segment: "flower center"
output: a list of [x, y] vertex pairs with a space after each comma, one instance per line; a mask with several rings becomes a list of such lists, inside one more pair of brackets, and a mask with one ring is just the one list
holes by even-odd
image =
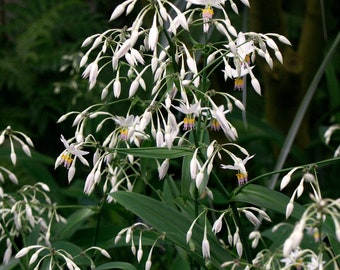
[[241, 77], [237, 77], [239, 78], [235, 78], [234, 85], [234, 89], [241, 90], [243, 89], [244, 83], [244, 79]]
[[244, 60], [249, 66], [251, 63], [251, 61], [250, 54], [247, 54], [244, 59]]
[[128, 138], [128, 134], [129, 132], [127, 127], [122, 127], [120, 130], [120, 136], [121, 140], [126, 141]]
[[195, 128], [195, 118], [191, 115], [186, 115], [188, 116], [184, 118], [183, 123], [184, 121], [184, 125], [183, 129], [185, 130], [189, 130], [188, 129], [190, 130]]
[[72, 162], [73, 161], [72, 154], [68, 152], [65, 152], [67, 153], [61, 155], [61, 159], [63, 164], [65, 168], [69, 169]]
[[218, 119], [213, 118], [211, 121], [211, 129], [215, 131], [219, 131], [220, 129], [220, 125], [218, 121], [216, 120]]
[[210, 6], [211, 5], [207, 5], [203, 10], [202, 8], [202, 15], [203, 19], [208, 20], [212, 19], [213, 15], [214, 15], [214, 11], [213, 10]]
[[238, 185], [240, 186], [246, 183], [247, 183], [248, 179], [248, 175], [240, 172], [236, 174], [238, 181]]

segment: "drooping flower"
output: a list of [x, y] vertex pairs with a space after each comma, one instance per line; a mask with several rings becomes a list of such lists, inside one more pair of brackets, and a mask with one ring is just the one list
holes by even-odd
[[223, 7], [220, 5], [224, 4], [224, 0], [185, 0], [189, 3], [187, 4], [203, 5], [207, 7], [210, 6], [221, 9]]
[[[235, 57], [237, 58], [244, 63], [249, 63], [250, 58], [248, 57], [254, 52], [255, 48], [253, 40], [247, 41], [244, 33], [243, 32], [239, 32], [235, 44], [236, 42], [236, 56], [232, 50], [231, 51], [227, 56], [231, 57]], [[226, 48], [230, 48], [230, 45], [225, 45]]]
[[210, 258], [210, 246], [209, 242], [207, 238], [207, 228], [205, 225], [204, 230], [204, 234], [202, 242], [202, 254], [204, 258]]
[[240, 172], [236, 174], [238, 182], [239, 187], [240, 186], [248, 182], [248, 175], [246, 172], [245, 174]]
[[176, 109], [186, 115], [186, 116], [183, 121], [183, 129], [186, 130], [190, 130], [195, 128], [195, 116], [198, 116], [200, 113], [202, 109], [199, 101], [198, 101], [191, 105], [180, 104], [180, 106], [174, 106]]
[[219, 130], [219, 128], [223, 128], [222, 129], [227, 138], [231, 140], [235, 140], [237, 137], [237, 133], [235, 129], [231, 124], [225, 117], [225, 114], [229, 112], [229, 111], [230, 110], [224, 111], [224, 105], [218, 106], [209, 98], [209, 100], [212, 106], [212, 109], [210, 110], [212, 117], [212, 119], [216, 119], [212, 123], [212, 128], [216, 130]]
[[60, 163], [56, 164], [58, 166], [63, 163], [64, 167], [69, 168], [72, 162], [74, 162], [76, 158], [79, 158], [82, 163], [87, 166], [88, 166], [88, 162], [87, 161], [83, 156], [88, 154], [89, 152], [78, 149], [78, 147], [74, 144], [69, 144], [67, 140], [65, 139], [63, 135], [61, 135], [61, 140], [66, 148], [60, 156], [61, 160], [60, 159]]
[[203, 9], [202, 10], [203, 26], [203, 30], [205, 33], [208, 32], [209, 28], [209, 23], [212, 19], [214, 14], [214, 12], [210, 5], [208, 5]]
[[280, 261], [285, 264], [285, 267], [293, 266], [297, 269], [301, 269], [302, 264], [302, 260], [301, 256], [303, 255], [302, 251], [298, 248], [292, 251], [286, 256], [282, 259]]
[[243, 90], [245, 85], [245, 81], [244, 77], [236, 77], [234, 80], [234, 89], [239, 90]]
[[222, 224], [223, 218], [225, 214], [225, 212], [221, 214], [219, 218], [215, 221], [213, 225], [212, 230], [215, 234], [220, 232], [222, 228]]
[[222, 163], [221, 168], [226, 169], [236, 170], [238, 171], [237, 174], [236, 174], [239, 186], [243, 185], [243, 184], [247, 183], [248, 179], [248, 174], [245, 167], [246, 162], [254, 156], [248, 156], [242, 160], [241, 158], [237, 157], [232, 153], [228, 151], [226, 151], [233, 160], [234, 161], [234, 165], [227, 165], [223, 164]]
[[77, 157], [84, 165], [89, 166], [88, 162], [83, 156], [88, 154], [90, 152], [84, 151], [79, 149], [81, 145], [77, 145], [73, 143], [69, 144], [69, 142], [65, 139], [63, 135], [61, 135], [61, 140], [65, 147], [65, 149], [60, 155], [57, 159], [55, 163], [55, 168], [56, 168], [61, 164], [63, 164], [65, 168], [69, 169], [68, 174], [68, 179], [70, 182], [73, 178], [75, 173], [75, 164]]
[[124, 141], [127, 141], [130, 137], [131, 135], [129, 131], [129, 128], [133, 127], [133, 125], [136, 119], [135, 119], [134, 115], [130, 115], [126, 117], [119, 116], [115, 116], [113, 119], [120, 127], [120, 131], [119, 129], [120, 135], [120, 139]]

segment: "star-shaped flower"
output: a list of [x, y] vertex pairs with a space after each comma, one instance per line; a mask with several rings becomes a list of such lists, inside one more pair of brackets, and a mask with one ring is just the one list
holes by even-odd
[[61, 140], [65, 147], [65, 149], [60, 155], [57, 159], [55, 163], [55, 168], [56, 168], [61, 164], [62, 164], [69, 170], [68, 173], [68, 179], [70, 182], [73, 178], [75, 173], [75, 164], [77, 157], [84, 165], [89, 166], [88, 162], [83, 156], [88, 154], [90, 152], [84, 151], [79, 149], [80, 145], [77, 145], [73, 143], [70, 144], [64, 137], [62, 134], [60, 140]]

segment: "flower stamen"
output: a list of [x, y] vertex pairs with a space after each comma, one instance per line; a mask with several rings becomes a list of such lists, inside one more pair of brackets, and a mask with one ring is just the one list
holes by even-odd
[[203, 25], [203, 30], [205, 33], [208, 32], [209, 28], [209, 23], [213, 17], [214, 13], [214, 12], [210, 5], [208, 5], [203, 9], [202, 10], [202, 16], [204, 24]]
[[73, 160], [72, 155], [71, 153], [67, 152], [66, 153], [61, 155], [61, 159], [63, 164], [65, 168], [69, 169]]
[[239, 172], [236, 174], [238, 181], [238, 185], [241, 186], [246, 183], [248, 182], [248, 175], [249, 174], [245, 173], [246, 174]]
[[184, 125], [183, 130], [191, 130], [195, 128], [195, 118], [191, 115], [187, 115], [184, 119], [183, 121]]
[[235, 77], [234, 85], [234, 89], [241, 90], [243, 89], [244, 85], [244, 78], [242, 77], [237, 77], [236, 79]]
[[220, 125], [218, 121], [216, 120], [218, 119], [213, 118], [211, 121], [211, 130], [215, 131], [219, 131], [220, 129]]
[[122, 127], [120, 130], [120, 136], [121, 140], [126, 141], [128, 140], [128, 137], [129, 131], [127, 127]]
[[211, 20], [214, 14], [214, 12], [210, 5], [208, 5], [203, 9], [202, 10], [202, 16], [205, 22], [206, 21]]

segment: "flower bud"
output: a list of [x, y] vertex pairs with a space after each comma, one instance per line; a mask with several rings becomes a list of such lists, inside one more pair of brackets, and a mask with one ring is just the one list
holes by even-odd
[[291, 214], [294, 208], [294, 206], [293, 202], [289, 202], [287, 205], [286, 210], [286, 219], [288, 219], [288, 218]]

